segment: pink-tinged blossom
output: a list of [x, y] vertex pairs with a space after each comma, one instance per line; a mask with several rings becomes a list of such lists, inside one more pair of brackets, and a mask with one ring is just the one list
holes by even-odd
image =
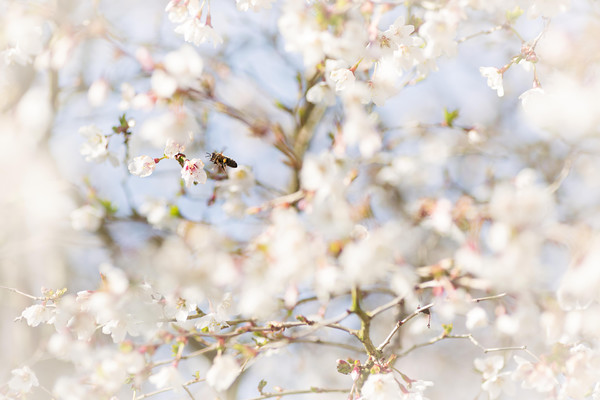
[[25, 394], [31, 392], [32, 388], [39, 386], [39, 383], [35, 373], [27, 366], [17, 369], [11, 370], [12, 376], [8, 384], [9, 389], [20, 394]]
[[156, 167], [156, 162], [153, 157], [147, 156], [138, 156], [129, 162], [127, 168], [131, 174], [143, 178], [150, 176]]
[[503, 75], [501, 71], [497, 68], [493, 67], [480, 67], [480, 72], [483, 77], [487, 78], [487, 85], [492, 89], [497, 91], [497, 95], [501, 98], [504, 94], [503, 81]]
[[579, 344], [572, 347], [569, 351], [569, 356], [565, 363], [564, 371], [566, 378], [561, 387], [561, 393], [565, 398], [574, 399], [587, 399], [589, 394], [598, 380], [598, 366], [600, 363], [600, 354], [595, 350], [583, 344]]
[[128, 169], [131, 174], [137, 176], [142, 177], [146, 177], [152, 174], [156, 166], [155, 159], [149, 156], [143, 155], [134, 158], [128, 165]]
[[175, 32], [184, 36], [184, 40], [197, 46], [207, 41], [212, 42], [215, 47], [223, 42], [222, 38], [212, 27], [205, 24], [197, 17], [193, 17], [188, 19], [180, 25], [175, 28]]
[[518, 356], [513, 356], [518, 365], [517, 369], [512, 374], [512, 379], [516, 381], [521, 381], [522, 388], [533, 389], [541, 393], [546, 393], [552, 391], [559, 384], [552, 369], [547, 365], [541, 362], [534, 364]]
[[205, 184], [207, 180], [207, 176], [206, 172], [203, 168], [204, 164], [201, 159], [187, 159], [181, 171], [182, 180], [183, 179], [187, 188], [191, 187], [195, 183]]
[[70, 213], [71, 225], [75, 230], [79, 231], [84, 230], [90, 232], [96, 232], [100, 227], [106, 214], [105, 209], [100, 207], [89, 205], [85, 205], [73, 211]]
[[234, 356], [228, 354], [214, 357], [213, 364], [207, 373], [206, 378], [207, 383], [219, 393], [228, 389], [238, 376], [240, 373], [240, 368]]
[[52, 307], [52, 308], [42, 304], [38, 304], [27, 307], [22, 313], [20, 317], [26, 319], [28, 325], [34, 327], [38, 326], [41, 323], [46, 323], [50, 324], [54, 323], [56, 309]]

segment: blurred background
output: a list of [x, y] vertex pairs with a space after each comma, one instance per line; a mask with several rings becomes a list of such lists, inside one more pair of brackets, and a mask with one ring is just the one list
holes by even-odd
[[[162, 62], [167, 54], [181, 48], [185, 43], [165, 14], [166, 1], [3, 1], [0, 5], [0, 49], [5, 48], [5, 62], [0, 62], [0, 172], [0, 285], [41, 297], [41, 288], [56, 289], [67, 288], [71, 294], [99, 286], [98, 266], [103, 262], [119, 260], [123, 269], [133, 271], [142, 266], [144, 245], [162, 234], [133, 212], [156, 200], [174, 204], [185, 219], [210, 225], [230, 239], [244, 243], [264, 231], [265, 220], [259, 216], [231, 213], [229, 208], [209, 202], [219, 181], [193, 187], [181, 197], [178, 164], [172, 160], [161, 161], [153, 175], [142, 179], [128, 174], [126, 160], [139, 155], [162, 156], [163, 148], [151, 139], [172, 126], [165, 122], [166, 105], [144, 106], [144, 99], [130, 95], [149, 91], [151, 71], [143, 66]], [[483, 6], [470, 12], [456, 37], [462, 39], [456, 57], [437, 59], [437, 69], [420, 82], [411, 82], [380, 107], [373, 106], [383, 138], [383, 152], [361, 164], [362, 174], [353, 192], [358, 196], [370, 193], [373, 227], [397, 218], [397, 210], [415, 211], [424, 198], [457, 200], [466, 193], [483, 205], [490, 201], [496, 182], [513, 182], [522, 170], [534, 170], [533, 180], [545, 186], [554, 185], [555, 214], [549, 217], [579, 232], [581, 226], [592, 232], [597, 231], [600, 160], [598, 156], [599, 89], [598, 72], [600, 9], [595, 1], [573, 1], [568, 12], [555, 15], [550, 24], [543, 19], [518, 19], [514, 29], [528, 42], [546, 30], [537, 47], [537, 75], [548, 96], [528, 109], [521, 95], [534, 87], [534, 74], [529, 64], [513, 65], [504, 75], [504, 97], [488, 87], [478, 68], [485, 66], [501, 67], [521, 52], [521, 41], [510, 29], [475, 35], [500, 23]], [[265, 201], [289, 193], [294, 173], [270, 137], [252, 129], [264, 121], [292, 130], [295, 116], [286, 111], [299, 101], [298, 75], [305, 83], [308, 79], [300, 54], [286, 52], [277, 24], [285, 2], [276, 2], [271, 9], [254, 12], [238, 12], [233, 1], [212, 1], [212, 26], [224, 39], [223, 45], [204, 44], [193, 47], [203, 61], [205, 72], [214, 79], [217, 97], [254, 123], [248, 124], [225, 113], [208, 112], [215, 104], [188, 102], [185, 110], [193, 119], [194, 141], [185, 150], [187, 157], [202, 158], [210, 169], [205, 152], [222, 151], [252, 172], [257, 184], [244, 196], [244, 208], [261, 206]], [[24, 321], [14, 321], [33, 300], [5, 288], [0, 291], [0, 382], [8, 381], [11, 369], [36, 363], [38, 375], [48, 386], [65, 365], [46, 359], [42, 351], [53, 326], [28, 327]], [[477, 396], [480, 383], [470, 360], [482, 354], [468, 343], [447, 341], [428, 348], [402, 361], [404, 373], [437, 382], [428, 392], [431, 399], [447, 398], [449, 380], [464, 389], [465, 399]], [[571, 252], [558, 241], [545, 243], [536, 261], [540, 268], [518, 285], [532, 285], [531, 293], [557, 290], [571, 259]], [[77, 132], [83, 126], [95, 125], [107, 134], [123, 114], [135, 121], [128, 155], [121, 136], [110, 137], [108, 149], [118, 161], [87, 162], [79, 149], [87, 140]], [[290, 358], [280, 354], [256, 373], [279, 381], [295, 381], [289, 371], [302, 371], [302, 379], [349, 384], [347, 377], [337, 375], [333, 366], [340, 352], [322, 353], [332, 367], [324, 371], [302, 362], [318, 356], [311, 352], [290, 369], [281, 368]], [[93, 202], [109, 202], [116, 212], [99, 232], [90, 232], [73, 228], [73, 211]], [[345, 115], [340, 103], [324, 110], [306, 154], [317, 156], [331, 147], [330, 137]], [[431, 265], [457, 249], [438, 243], [409, 261], [414, 265]], [[399, 6], [381, 18], [380, 29], [384, 29], [407, 10]], [[525, 343], [538, 330], [521, 325], [511, 339]], [[384, 338], [395, 317], [391, 311], [373, 335]], [[16, 60], [6, 51], [17, 43], [30, 60]], [[444, 110], [460, 110], [453, 126], [444, 126]], [[430, 334], [420, 319], [408, 339]], [[241, 383], [240, 393], [257, 393], [253, 380]], [[507, 287], [517, 282], [512, 269], [505, 276]], [[516, 302], [533, 301], [524, 289]]]

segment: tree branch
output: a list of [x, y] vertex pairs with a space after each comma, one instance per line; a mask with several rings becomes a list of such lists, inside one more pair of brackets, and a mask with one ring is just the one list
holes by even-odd
[[434, 302], [427, 305], [419, 308], [415, 311], [406, 317], [402, 320], [397, 322], [396, 326], [394, 328], [386, 338], [377, 348], [378, 351], [382, 351], [390, 342], [392, 338], [396, 333], [400, 327], [419, 314], [429, 309], [434, 306]]
[[253, 398], [247, 400], [260, 400], [275, 397], [281, 397], [289, 395], [303, 394], [318, 393], [346, 393], [349, 391], [346, 389], [325, 389], [313, 387], [314, 388], [302, 390], [294, 390], [284, 391], [272, 393], [265, 393], [261, 396]]

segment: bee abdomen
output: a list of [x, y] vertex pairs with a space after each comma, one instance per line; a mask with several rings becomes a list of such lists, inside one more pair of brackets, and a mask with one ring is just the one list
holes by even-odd
[[210, 161], [219, 166], [223, 171], [225, 170], [225, 166], [228, 166], [232, 168], [237, 168], [237, 162], [232, 159], [218, 152], [214, 152], [212, 153], [207, 153], [207, 154], [210, 159]]

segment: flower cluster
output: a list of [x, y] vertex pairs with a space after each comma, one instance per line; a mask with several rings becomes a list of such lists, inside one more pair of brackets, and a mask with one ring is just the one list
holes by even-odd
[[[0, 17], [0, 100], [3, 155], [0, 182], [7, 189], [0, 212], [4, 225], [1, 264], [8, 308], [19, 315], [14, 324], [2, 322], [2, 329], [40, 331], [3, 344], [20, 363], [6, 362], [0, 398], [40, 397], [100, 399], [160, 396], [200, 398], [280, 398], [337, 393], [350, 400], [425, 400], [429, 398], [530, 398], [587, 400], [600, 398], [599, 293], [598, 170], [597, 129], [600, 123], [598, 61], [589, 55], [600, 52], [591, 4], [571, 8], [568, 0], [404, 2], [376, 1], [238, 0], [230, 3], [205, 0], [172, 0], [156, 9], [149, 3], [118, 5], [9, 2]], [[58, 287], [33, 295], [26, 287]], [[571, 15], [586, 24], [564, 24]], [[150, 23], [165, 19], [174, 29]]]

